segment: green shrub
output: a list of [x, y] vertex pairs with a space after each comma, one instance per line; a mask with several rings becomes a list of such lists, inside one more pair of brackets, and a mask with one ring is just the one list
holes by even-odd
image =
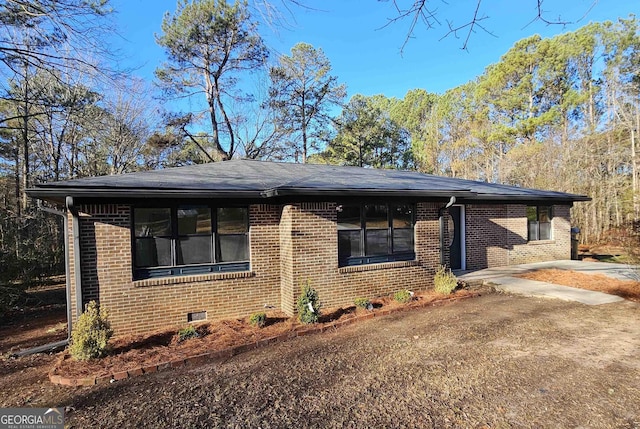
[[251, 325], [256, 326], [261, 328], [265, 326], [267, 317], [265, 312], [258, 312], [250, 315], [249, 322]]
[[196, 338], [200, 336], [194, 325], [190, 325], [184, 328], [183, 328], [178, 331], [178, 342], [182, 342], [192, 338]]
[[100, 306], [94, 301], [90, 301], [87, 305], [86, 309], [80, 316], [73, 330], [72, 335], [70, 350], [71, 355], [78, 360], [86, 360], [103, 357], [108, 352], [108, 341], [112, 337], [113, 333], [108, 320], [108, 313], [105, 307]]
[[359, 308], [365, 309], [369, 309], [371, 305], [371, 301], [369, 299], [361, 297], [357, 297], [354, 301], [355, 306]]
[[297, 301], [297, 307], [299, 320], [303, 323], [308, 324], [317, 322], [320, 316], [320, 311], [321, 305], [317, 291], [311, 287], [309, 280], [303, 284], [300, 295]]
[[455, 275], [449, 269], [444, 266], [440, 266], [435, 275], [434, 280], [434, 290], [439, 293], [447, 295], [454, 291], [458, 285], [458, 281]]
[[395, 301], [399, 302], [400, 303], [407, 303], [412, 300], [412, 295], [410, 291], [406, 290], [400, 290], [396, 292], [395, 292], [393, 297]]

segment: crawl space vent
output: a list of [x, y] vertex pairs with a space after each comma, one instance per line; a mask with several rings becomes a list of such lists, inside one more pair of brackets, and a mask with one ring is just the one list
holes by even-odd
[[202, 311], [200, 312], [196, 312], [188, 313], [187, 316], [188, 322], [193, 322], [206, 320], [207, 319], [207, 315], [206, 311]]

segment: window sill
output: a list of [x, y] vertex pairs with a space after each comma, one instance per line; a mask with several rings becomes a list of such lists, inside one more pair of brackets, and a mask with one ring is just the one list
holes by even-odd
[[370, 264], [355, 265], [349, 266], [339, 267], [339, 273], [344, 274], [348, 273], [369, 271], [387, 269], [402, 268], [407, 267], [418, 266], [420, 265], [419, 261], [415, 260], [408, 261], [404, 261], [386, 262]]
[[557, 242], [554, 240], [532, 240], [527, 242], [528, 245], [541, 245], [554, 244]]
[[133, 287], [142, 287], [168, 285], [188, 283], [194, 283], [211, 281], [246, 278], [254, 277], [255, 273], [252, 271], [239, 271], [237, 272], [224, 272], [205, 274], [201, 274], [156, 278], [137, 280], [133, 282]]

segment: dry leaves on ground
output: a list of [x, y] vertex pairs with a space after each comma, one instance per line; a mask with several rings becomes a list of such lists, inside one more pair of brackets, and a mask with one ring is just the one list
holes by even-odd
[[543, 269], [529, 272], [519, 275], [518, 277], [550, 283], [579, 288], [607, 293], [621, 297], [636, 302], [640, 302], [640, 282], [631, 280], [625, 281], [616, 279], [600, 274], [587, 274], [569, 270], [551, 269]]

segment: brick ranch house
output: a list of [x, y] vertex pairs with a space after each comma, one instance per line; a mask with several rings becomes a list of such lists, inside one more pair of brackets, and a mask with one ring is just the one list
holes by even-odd
[[316, 288], [325, 307], [351, 304], [356, 297], [373, 297], [389, 294], [401, 288], [424, 289], [432, 287], [434, 271], [443, 262], [453, 269], [469, 270], [539, 261], [570, 258], [570, 208], [575, 201], [588, 201], [589, 197], [429, 175], [414, 172], [350, 167], [236, 160], [224, 162], [41, 184], [29, 190], [29, 196], [66, 206], [67, 226], [66, 243], [70, 316], [75, 321], [84, 304], [95, 299], [107, 307], [117, 335], [142, 333], [195, 321], [240, 317], [267, 308], [277, 308], [292, 316], [301, 284], [308, 281]]

